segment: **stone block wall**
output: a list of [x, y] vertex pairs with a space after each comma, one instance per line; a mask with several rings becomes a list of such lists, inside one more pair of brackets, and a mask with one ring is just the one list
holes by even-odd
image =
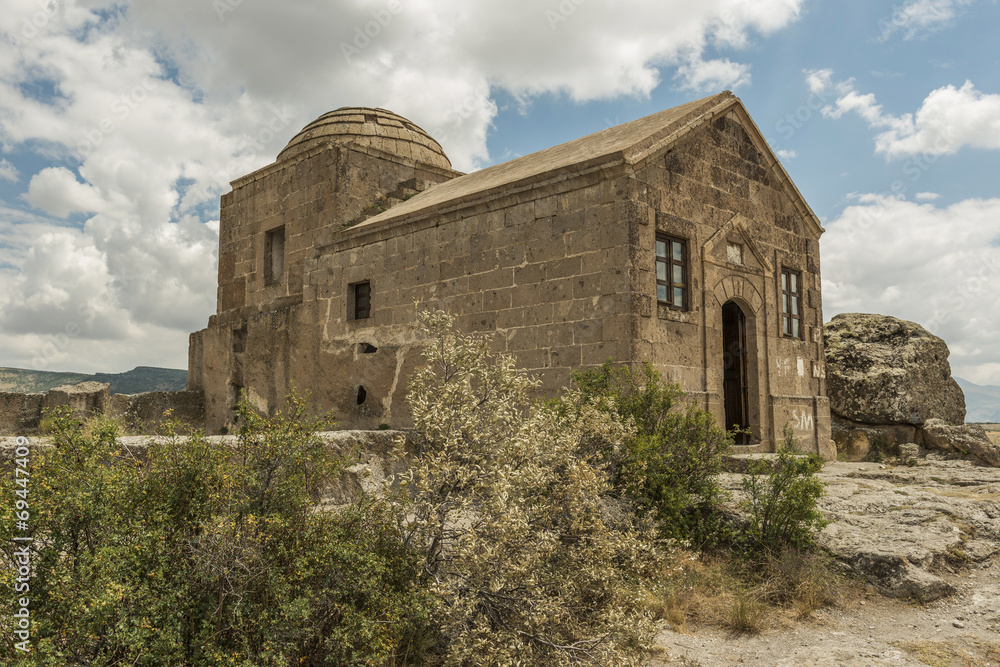
[[152, 392], [129, 395], [116, 394], [109, 397], [110, 384], [86, 381], [77, 385], [69, 385], [54, 388], [45, 393], [22, 393], [0, 392], [0, 436], [30, 435], [37, 434], [44, 411], [62, 406], [69, 406], [80, 420], [103, 414], [122, 418], [127, 428], [149, 431], [163, 420], [164, 414], [168, 411], [189, 430], [204, 429], [204, 395], [199, 391], [169, 392]]
[[34, 432], [38, 427], [45, 394], [39, 393], [27, 393], [0, 392], [0, 435], [13, 435]]
[[[735, 300], [747, 318], [748, 409], [754, 439], [773, 444], [782, 439], [785, 424], [790, 426], [802, 447], [831, 455], [829, 403], [826, 399], [818, 243], [791, 199], [733, 112], [713, 121], [710, 126], [638, 170], [635, 188], [637, 205], [631, 220], [630, 253], [638, 274], [635, 293], [637, 334], [633, 358], [652, 360], [663, 375], [694, 395], [721, 420], [724, 416], [723, 383], [724, 363], [722, 305]], [[658, 231], [688, 240], [691, 306], [685, 313], [656, 303], [654, 247]], [[780, 336], [781, 268], [801, 272], [804, 335], [799, 339]], [[741, 263], [733, 262], [726, 251], [731, 243], [743, 249]]]
[[[233, 190], [223, 196], [221, 200], [218, 305], [216, 320], [221, 323], [243, 320], [259, 312], [281, 308], [301, 301], [304, 262], [344, 224], [362, 215], [367, 208], [379, 206], [381, 199], [408, 181], [418, 190], [454, 177], [460, 173], [395, 158], [372, 147], [348, 148], [324, 145], [275, 163], [233, 182]], [[283, 228], [283, 274], [268, 280], [266, 233]]]
[[152, 432], [165, 421], [169, 419], [178, 421], [184, 430], [190, 431], [204, 428], [205, 416], [203, 392], [198, 391], [183, 391], [179, 392], [148, 392], [130, 395], [118, 394], [111, 396], [107, 411], [108, 415], [122, 419], [127, 428], [142, 432]]
[[[568, 383], [572, 370], [611, 359], [624, 360], [629, 356], [628, 292], [633, 276], [629, 268], [623, 193], [627, 178], [599, 172], [550, 184], [540, 183], [515, 194], [503, 195], [477, 206], [436, 213], [432, 218], [405, 223], [405, 229], [352, 229], [316, 259], [307, 260], [306, 302], [314, 302], [318, 324], [306, 324], [321, 331], [312, 379], [313, 397], [354, 424], [380, 419], [394, 426], [407, 426], [408, 416], [402, 407], [406, 379], [421, 361], [414, 325], [418, 308], [442, 309], [457, 316], [457, 327], [464, 332], [496, 333], [494, 349], [514, 355], [518, 364], [542, 380], [541, 393], [552, 395]], [[371, 282], [371, 318], [352, 320], [349, 285], [365, 281]]]

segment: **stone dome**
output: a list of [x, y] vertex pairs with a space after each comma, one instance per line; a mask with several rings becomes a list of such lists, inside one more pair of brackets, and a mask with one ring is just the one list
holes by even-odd
[[372, 146], [383, 151], [419, 162], [450, 170], [452, 165], [440, 145], [421, 128], [405, 118], [387, 110], [355, 107], [344, 107], [325, 114], [309, 124], [293, 137], [277, 157], [279, 161], [299, 154], [311, 148], [330, 142], [340, 145]]

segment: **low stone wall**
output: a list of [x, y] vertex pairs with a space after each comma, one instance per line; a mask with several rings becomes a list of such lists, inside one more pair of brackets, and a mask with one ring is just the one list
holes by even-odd
[[67, 385], [54, 388], [45, 393], [24, 393], [0, 392], [0, 436], [13, 435], [34, 435], [38, 433], [44, 411], [66, 405], [81, 419], [100, 414], [106, 414], [123, 419], [128, 428], [151, 433], [164, 419], [169, 410], [169, 418], [177, 419], [187, 431], [204, 428], [204, 400], [202, 391], [152, 392], [129, 395], [117, 394], [110, 396], [110, 385], [91, 381], [75, 385]]
[[0, 392], [0, 435], [32, 433], [37, 431], [41, 415], [45, 394], [39, 393], [24, 393]]
[[111, 397], [107, 411], [108, 415], [122, 420], [129, 430], [144, 432], [153, 432], [168, 419], [178, 421], [184, 430], [191, 431], [204, 428], [205, 416], [204, 396], [202, 391], [179, 391], [177, 392], [149, 392], [137, 394], [116, 394]]
[[[398, 484], [396, 476], [409, 466], [409, 457], [413, 452], [412, 432], [383, 430], [379, 431], [338, 431], [324, 432], [317, 434], [334, 453], [344, 456], [349, 464], [337, 480], [332, 480], [323, 491], [321, 504], [331, 507], [348, 504], [359, 497], [361, 493], [377, 493], [386, 486]], [[117, 439], [120, 445], [128, 450], [136, 459], [145, 460], [150, 448], [170, 442], [172, 438], [161, 436], [127, 436]], [[0, 437], [0, 474], [10, 474], [14, 467], [15, 452], [19, 445], [16, 437]], [[32, 458], [52, 448], [49, 438], [32, 436], [27, 439]], [[206, 437], [207, 441], [218, 447], [236, 447], [239, 437], [232, 435]], [[404, 457], [395, 456], [395, 440], [401, 436], [404, 440]]]

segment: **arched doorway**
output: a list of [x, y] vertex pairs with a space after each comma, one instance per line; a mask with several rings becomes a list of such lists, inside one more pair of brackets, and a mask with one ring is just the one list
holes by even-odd
[[736, 302], [729, 300], [722, 307], [723, 325], [723, 390], [726, 430], [740, 429], [735, 438], [736, 444], [750, 444], [750, 425], [749, 387], [751, 379], [748, 361], [747, 330], [747, 318], [741, 308]]

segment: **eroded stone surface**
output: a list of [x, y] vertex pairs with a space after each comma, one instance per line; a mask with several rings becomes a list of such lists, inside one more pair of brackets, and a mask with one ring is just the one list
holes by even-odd
[[[826, 465], [820, 475], [828, 484], [821, 508], [833, 522], [820, 534], [820, 542], [886, 594], [841, 599], [834, 607], [818, 610], [810, 621], [770, 618], [759, 636], [744, 636], [713, 626], [689, 624], [684, 634], [663, 628], [656, 640], [663, 653], [648, 663], [649, 667], [677, 664], [722, 667], [736, 664], [867, 667], [871, 665], [920, 666], [930, 664], [993, 665], [1000, 646], [1000, 577], [1000, 473], [998, 469], [924, 450], [916, 466], [840, 462]], [[739, 489], [741, 475], [726, 475], [726, 486]], [[920, 605], [901, 597], [918, 598]]]
[[945, 451], [955, 451], [971, 454], [986, 464], [993, 466], [1000, 466], [1000, 447], [991, 441], [982, 427], [972, 424], [952, 425], [940, 419], [930, 419], [922, 427], [924, 442], [926, 446]]
[[825, 325], [828, 392], [833, 412], [853, 421], [869, 424], [902, 424], [921, 425], [929, 419], [938, 418], [954, 423], [963, 423], [965, 416], [964, 394], [953, 378], [948, 360], [949, 351], [943, 339], [931, 334], [919, 324], [883, 315], [850, 313], [837, 315]]

